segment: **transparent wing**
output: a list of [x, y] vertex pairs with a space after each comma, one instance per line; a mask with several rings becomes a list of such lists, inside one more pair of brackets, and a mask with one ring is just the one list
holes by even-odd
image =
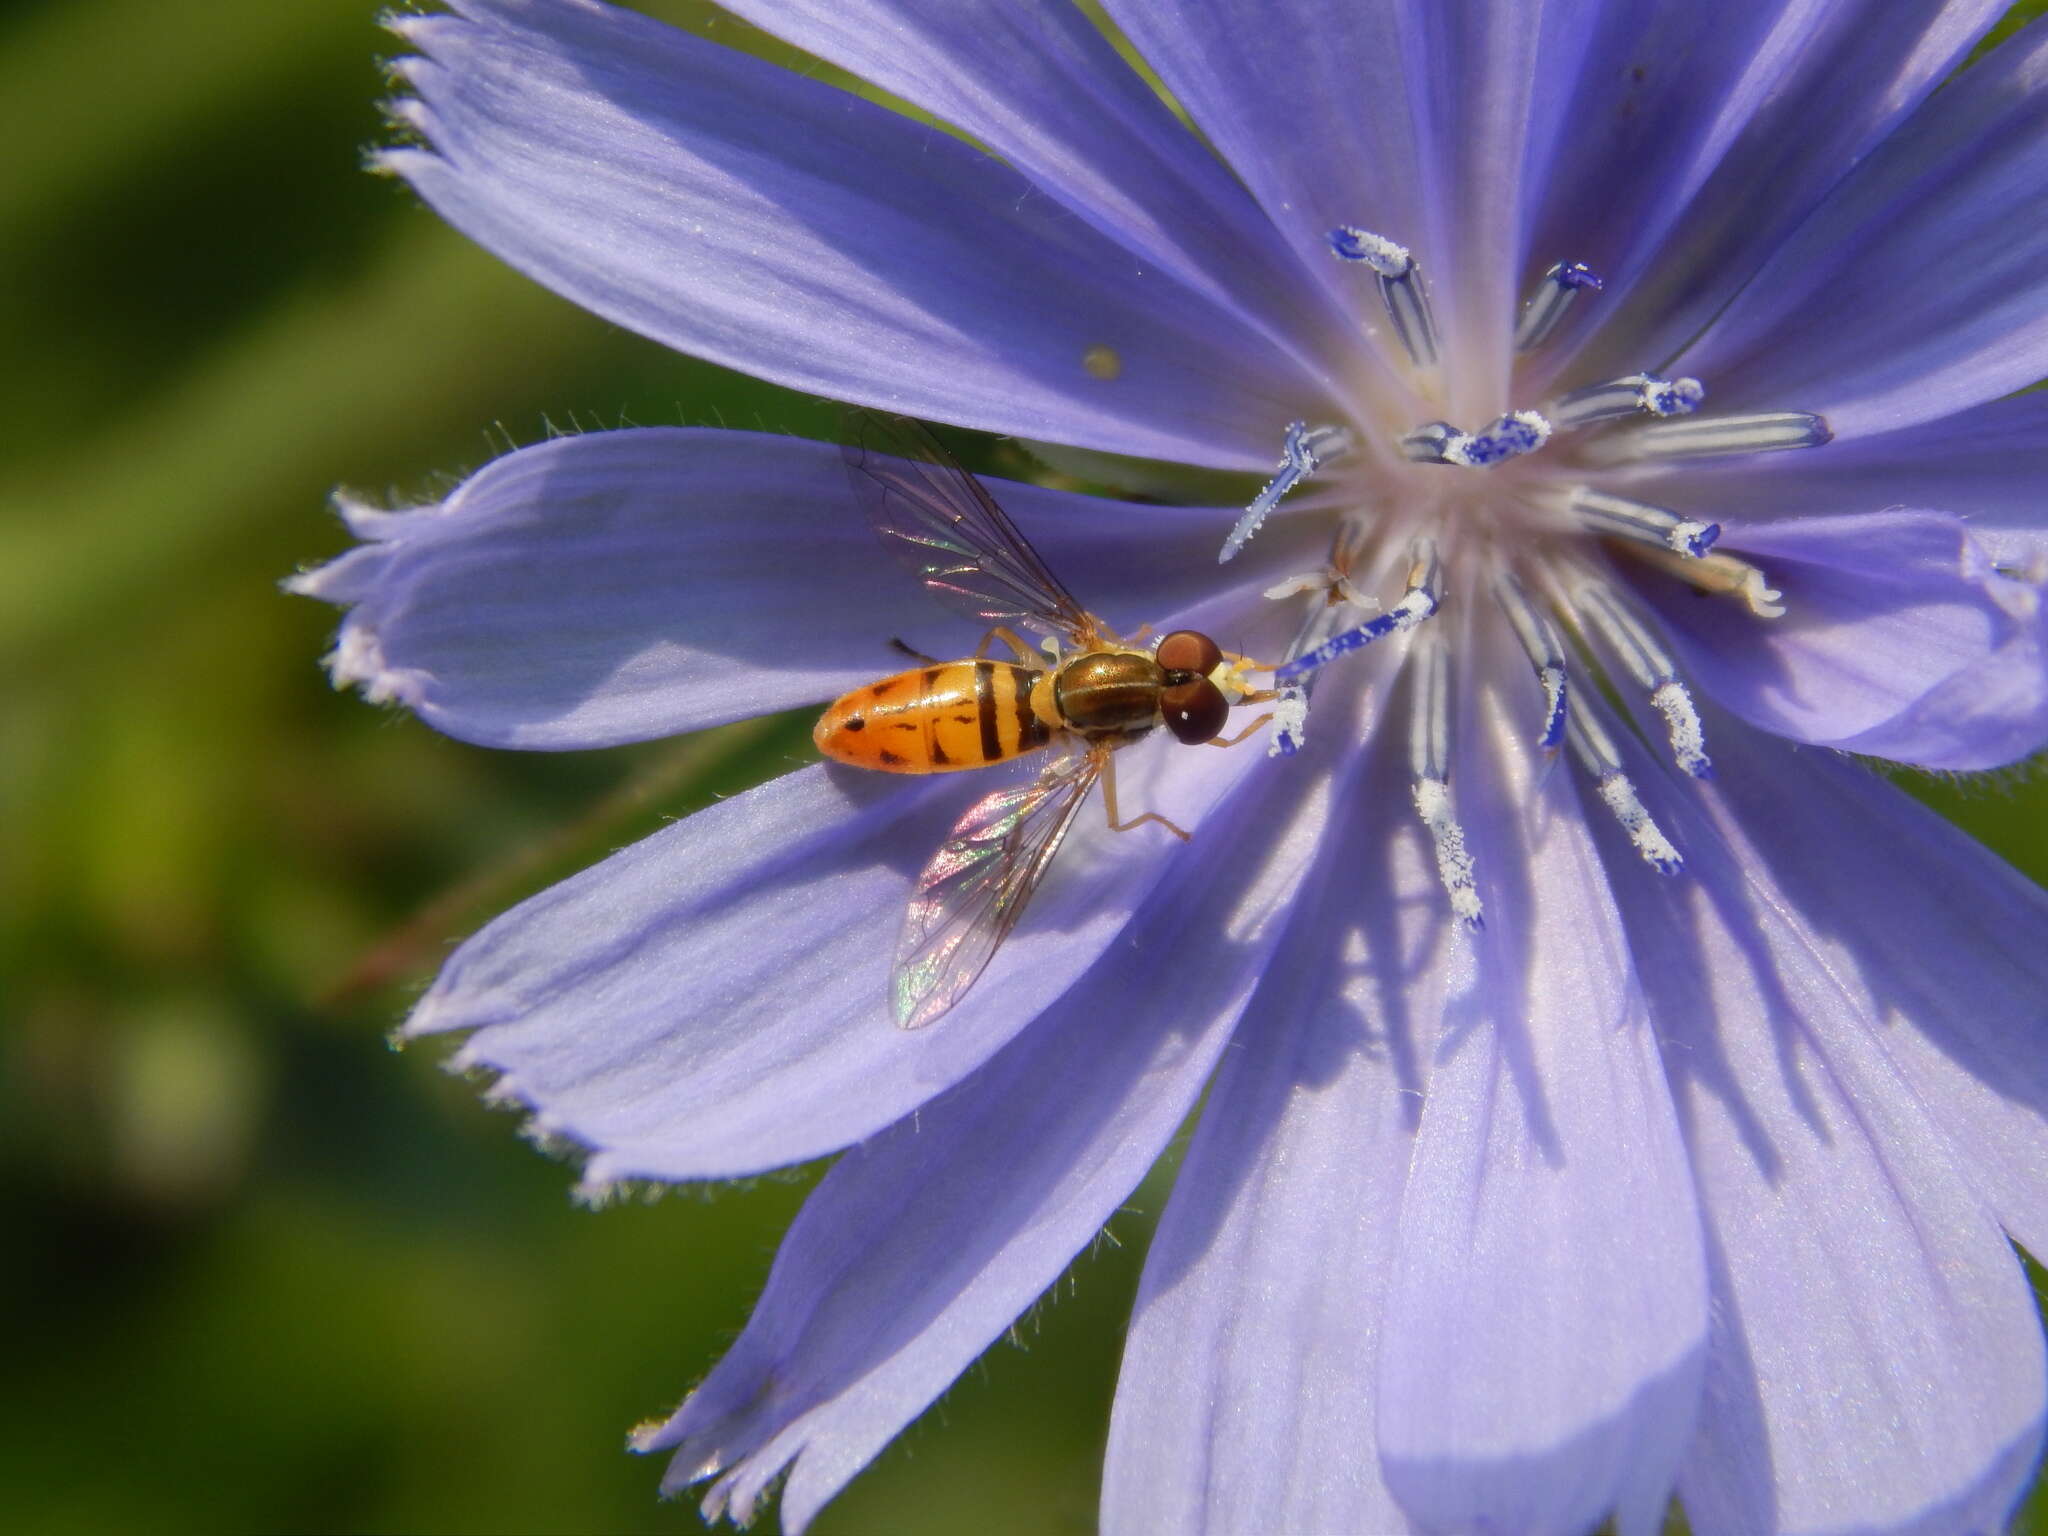
[[909, 419], [863, 414], [858, 420], [858, 442], [844, 450], [855, 492], [882, 540], [930, 590], [954, 606], [990, 625], [1020, 622], [1064, 633], [1078, 643], [1092, 643], [1100, 628], [1057, 579], [988, 492], [921, 425]]
[[1015, 926], [1100, 773], [1107, 748], [1096, 748], [1055, 759], [1033, 782], [996, 791], [982, 798], [961, 817], [921, 874], [906, 913], [895, 961], [892, 996], [897, 1024], [908, 1029], [924, 1027], [951, 1008], [971, 986]]

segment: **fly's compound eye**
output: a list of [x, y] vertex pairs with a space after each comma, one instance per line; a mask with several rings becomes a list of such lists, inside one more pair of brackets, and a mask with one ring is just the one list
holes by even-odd
[[1220, 734], [1228, 718], [1229, 704], [1219, 689], [1204, 676], [1192, 681], [1170, 685], [1161, 691], [1160, 702], [1165, 724], [1175, 737], [1184, 744], [1193, 745], [1209, 742]]
[[1154, 659], [1160, 668], [1169, 673], [1187, 673], [1203, 679], [1223, 661], [1223, 654], [1212, 638], [1198, 632], [1181, 630], [1169, 633], [1159, 642]]

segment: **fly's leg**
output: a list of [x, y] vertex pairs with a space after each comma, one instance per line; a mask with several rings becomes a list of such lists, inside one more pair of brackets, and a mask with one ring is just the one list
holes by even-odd
[[927, 665], [941, 665], [938, 659], [916, 649], [899, 637], [891, 637], [889, 644], [892, 649], [909, 658]]
[[1044, 665], [1044, 654], [1028, 646], [1015, 631], [1006, 626], [999, 625], [991, 628], [985, 635], [973, 654], [974, 659], [985, 658], [996, 641], [1001, 640], [1011, 648], [1019, 663], [1027, 668], [1042, 669]]
[[1103, 761], [1101, 778], [1106, 816], [1111, 831], [1126, 832], [1149, 822], [1157, 823], [1184, 841], [1190, 841], [1192, 835], [1159, 813], [1147, 812], [1127, 821], [1120, 820], [1117, 802], [1116, 782], [1113, 755], [1106, 755]]
[[[1269, 723], [1274, 718], [1270, 712], [1258, 717], [1240, 732], [1228, 738], [1212, 738], [1204, 744], [1214, 747], [1227, 748], [1240, 744]], [[1270, 698], [1276, 695], [1267, 694], [1262, 697]]]

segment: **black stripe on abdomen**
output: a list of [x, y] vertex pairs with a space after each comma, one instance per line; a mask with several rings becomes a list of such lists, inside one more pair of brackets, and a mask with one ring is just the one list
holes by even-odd
[[981, 748], [985, 762], [1001, 761], [1002, 756], [994, 682], [995, 663], [984, 660], [975, 661], [975, 691]]
[[1016, 686], [1013, 696], [1014, 723], [1017, 737], [1017, 752], [1022, 753], [1044, 745], [1050, 738], [1050, 732], [1031, 707], [1031, 694], [1041, 674], [1021, 670], [1015, 674]]

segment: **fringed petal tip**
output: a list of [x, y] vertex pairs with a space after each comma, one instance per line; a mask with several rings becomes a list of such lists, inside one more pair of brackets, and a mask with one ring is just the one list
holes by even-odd
[[[764, 1469], [749, 1470], [748, 1457], [735, 1458], [723, 1450], [703, 1444], [704, 1434], [689, 1427], [691, 1409], [699, 1394], [694, 1393], [670, 1415], [645, 1421], [630, 1432], [626, 1443], [629, 1453], [643, 1455], [671, 1453], [657, 1488], [663, 1500], [679, 1500], [707, 1481], [712, 1485], [702, 1490], [699, 1509], [706, 1524], [728, 1521], [736, 1528], [746, 1529], [757, 1515], [763, 1495], [788, 1466], [785, 1458]], [[782, 1523], [786, 1531], [801, 1532], [802, 1525], [785, 1506]]]
[[411, 46], [420, 46], [417, 36], [422, 27], [434, 20], [433, 13], [395, 9], [387, 9], [379, 13], [376, 22], [377, 26]]
[[573, 1195], [580, 1204], [591, 1204], [603, 1190], [614, 1187], [609, 1181], [593, 1180], [588, 1169], [595, 1151], [558, 1116], [551, 1114], [515, 1075], [489, 1066], [460, 1051], [444, 1063], [444, 1070], [463, 1078], [478, 1090], [479, 1101], [487, 1108], [519, 1115], [517, 1136], [528, 1145], [551, 1160], [578, 1165], [581, 1170]]
[[358, 688], [366, 700], [373, 704], [395, 704], [416, 712], [425, 700], [430, 679], [423, 671], [388, 667], [376, 632], [367, 624], [352, 619], [345, 621], [333, 648], [322, 660], [336, 689]]
[[387, 124], [401, 139], [400, 144], [372, 149], [367, 156], [374, 173], [408, 179], [406, 157], [436, 158], [434, 150], [423, 146], [432, 144], [433, 114], [417, 96], [399, 94], [380, 103]]
[[389, 536], [386, 528], [372, 519], [390, 520], [392, 515], [336, 501], [352, 533], [371, 541], [279, 583], [284, 591], [348, 609], [331, 648], [321, 659], [335, 689], [357, 688], [370, 704], [394, 704], [417, 712], [427, 696], [432, 676], [427, 670], [391, 665], [373, 615], [375, 610], [362, 607], [388, 577], [393, 552], [380, 541]]
[[603, 1154], [593, 1154], [585, 1161], [583, 1174], [569, 1192], [572, 1203], [580, 1209], [594, 1213], [630, 1204], [653, 1205], [678, 1186], [666, 1182], [626, 1178], [608, 1178], [595, 1171], [604, 1162]]
[[346, 607], [359, 603], [375, 592], [387, 570], [391, 554], [380, 546], [401, 542], [408, 528], [442, 510], [443, 504], [435, 503], [394, 511], [380, 508], [342, 487], [330, 494], [330, 506], [349, 534], [361, 541], [360, 546], [283, 579], [279, 585], [286, 592]]
[[[520, 1139], [553, 1161], [569, 1165], [577, 1174], [569, 1198], [579, 1209], [596, 1212], [630, 1203], [651, 1204], [683, 1186], [679, 1181], [641, 1177], [631, 1158], [613, 1153], [583, 1137], [565, 1119], [546, 1108], [543, 1091], [524, 1081], [517, 1073], [494, 1066], [465, 1044], [442, 1061], [442, 1069], [471, 1083], [484, 1107], [520, 1116], [517, 1132]], [[410, 1043], [402, 1033], [394, 1032], [394, 1046]]]
[[[749, 1405], [717, 1404], [713, 1384], [700, 1384], [671, 1414], [636, 1425], [627, 1438], [628, 1451], [640, 1455], [669, 1454], [658, 1485], [662, 1499], [680, 1499], [702, 1486], [699, 1509], [707, 1525], [725, 1521], [742, 1530], [753, 1522], [771, 1488], [784, 1476], [803, 1445], [785, 1433], [773, 1438], [745, 1413]], [[815, 1510], [798, 1511], [785, 1497], [780, 1518], [785, 1531], [799, 1534]]]
[[443, 1064], [447, 1070], [468, 1079], [479, 1088], [479, 1100], [487, 1107], [521, 1115], [517, 1133], [522, 1140], [552, 1161], [568, 1165], [577, 1174], [568, 1194], [572, 1204], [583, 1211], [598, 1212], [629, 1204], [651, 1205], [684, 1186], [680, 1182], [637, 1177], [631, 1160], [592, 1144], [538, 1102], [537, 1096], [513, 1074], [492, 1068], [465, 1052], [458, 1052]]
[[[440, 66], [420, 52], [385, 56], [378, 61], [380, 72], [390, 92], [376, 103], [389, 131], [407, 146], [432, 143], [431, 111], [420, 98], [423, 83]], [[387, 15], [383, 19], [384, 28], [414, 47], [422, 47], [428, 34], [426, 24], [446, 17]], [[365, 165], [374, 175], [403, 176], [402, 168], [391, 162], [392, 147], [373, 145], [365, 151]]]
[[[741, 1530], [749, 1527], [757, 1515], [760, 1505], [781, 1473], [781, 1467], [767, 1473], [753, 1474], [742, 1468], [718, 1479], [706, 1493], [700, 1505], [700, 1512], [708, 1524], [724, 1520]], [[800, 1536], [805, 1522], [792, 1518], [785, 1512], [782, 1523], [791, 1536]]]
[[377, 26], [423, 54], [432, 54], [436, 47], [464, 29], [474, 26], [478, 18], [477, 13], [488, 9], [472, 0], [447, 0], [445, 8], [425, 9], [423, 0], [406, 0], [406, 4], [385, 9], [377, 16]]

